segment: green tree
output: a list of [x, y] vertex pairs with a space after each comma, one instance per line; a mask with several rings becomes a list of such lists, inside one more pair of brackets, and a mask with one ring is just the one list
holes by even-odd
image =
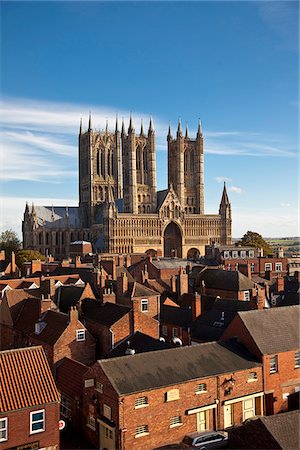
[[9, 229], [10, 230], [3, 231], [0, 236], [0, 250], [5, 250], [6, 258], [10, 258], [12, 252], [17, 252], [21, 247], [21, 242], [18, 237], [16, 233], [13, 230]]
[[255, 232], [250, 231], [246, 231], [248, 232], [242, 237], [240, 241], [238, 241], [238, 245], [247, 246], [258, 248], [262, 248], [264, 256], [265, 256], [272, 253], [272, 250], [269, 244], [264, 239], [261, 235]]
[[34, 260], [39, 260], [37, 259], [44, 261], [46, 260], [46, 257], [42, 254], [37, 251], [33, 250], [18, 250], [16, 254], [16, 263], [19, 268], [22, 268], [23, 264], [26, 262]]

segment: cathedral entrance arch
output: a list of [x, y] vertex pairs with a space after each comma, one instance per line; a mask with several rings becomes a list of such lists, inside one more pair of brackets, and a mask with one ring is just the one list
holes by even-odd
[[199, 258], [200, 254], [199, 250], [196, 248], [193, 248], [189, 249], [189, 250], [187, 254], [187, 258], [190, 259], [195, 260]]
[[176, 223], [172, 221], [167, 226], [164, 232], [164, 256], [167, 257], [182, 257], [182, 237], [181, 232], [179, 227]]

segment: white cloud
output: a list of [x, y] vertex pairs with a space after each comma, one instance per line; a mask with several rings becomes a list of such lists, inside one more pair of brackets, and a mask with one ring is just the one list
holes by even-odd
[[229, 186], [228, 189], [231, 192], [233, 192], [237, 194], [243, 194], [244, 192], [244, 190], [239, 187], [233, 186]]
[[281, 202], [280, 205], [282, 207], [291, 207], [291, 204], [287, 202]]

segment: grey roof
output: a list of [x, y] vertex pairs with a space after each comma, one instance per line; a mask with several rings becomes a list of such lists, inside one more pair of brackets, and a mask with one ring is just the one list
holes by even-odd
[[165, 190], [158, 191], [157, 194], [157, 210], [159, 209], [166, 197], [169, 191], [167, 190], [169, 189], [165, 189]]
[[109, 357], [113, 357], [122, 356], [126, 354], [126, 349], [133, 349], [137, 353], [142, 353], [152, 351], [156, 351], [165, 349], [169, 348], [173, 348], [173, 346], [163, 341], [161, 341], [143, 333], [136, 331], [136, 332], [127, 337], [124, 341], [119, 344], [109, 353]]
[[186, 328], [190, 326], [192, 322], [192, 312], [191, 308], [187, 307], [176, 307], [168, 305], [162, 305], [161, 308], [161, 321], [166, 324], [175, 325]]
[[186, 268], [187, 265], [193, 266], [195, 265], [199, 266], [199, 263], [187, 259], [177, 258], [171, 258], [163, 257], [165, 258], [152, 259], [152, 263], [156, 268], [161, 269], [173, 269]]
[[255, 284], [247, 277], [239, 271], [230, 271], [219, 269], [208, 269], [210, 268], [204, 270], [198, 275], [197, 280], [199, 286], [203, 280], [206, 287], [210, 288], [226, 290], [241, 291], [252, 289], [255, 287]]
[[285, 413], [272, 416], [262, 417], [260, 419], [269, 432], [275, 439], [282, 449], [291, 450], [295, 449], [299, 449], [299, 411], [292, 411]]
[[68, 313], [71, 307], [77, 305], [84, 291], [85, 287], [85, 286], [81, 287], [83, 286], [70, 285], [72, 286], [66, 285], [68, 286], [59, 286], [55, 293], [55, 297], [54, 300], [57, 305], [59, 308], [60, 312], [67, 313]]
[[106, 326], [110, 326], [114, 324], [131, 310], [131, 308], [126, 306], [121, 305], [108, 302], [103, 303], [98, 300], [87, 298], [82, 301], [81, 308], [84, 318], [101, 324]]
[[[50, 227], [59, 228], [71, 227], [74, 228], [81, 228], [80, 207], [68, 207], [68, 224], [66, 221], [66, 207], [50, 206], [34, 206], [34, 209], [37, 215], [38, 223], [42, 227], [43, 223], [46, 228]], [[54, 222], [52, 222], [52, 207], [54, 212]]]
[[116, 390], [121, 395], [129, 394], [181, 383], [191, 380], [195, 380], [210, 376], [236, 371], [253, 368], [262, 365], [251, 359], [244, 358], [235, 352], [230, 351], [229, 343], [223, 343], [211, 342], [188, 347], [182, 347], [171, 349], [137, 354], [124, 357], [119, 357], [107, 360], [99, 360], [98, 362]]
[[293, 306], [279, 307], [268, 309], [247, 311], [239, 312], [238, 315], [242, 321], [252, 337], [261, 353], [264, 354], [273, 354], [281, 352], [290, 351], [299, 349], [299, 318], [300, 306]]

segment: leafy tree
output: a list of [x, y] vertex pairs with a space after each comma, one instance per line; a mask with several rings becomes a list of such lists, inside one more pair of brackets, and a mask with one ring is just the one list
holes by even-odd
[[246, 231], [248, 232], [241, 238], [241, 240], [236, 244], [244, 246], [248, 246], [258, 248], [262, 248], [264, 256], [272, 253], [272, 250], [269, 244], [265, 241], [261, 235], [255, 232], [250, 231]]
[[11, 229], [9, 230], [3, 231], [0, 236], [0, 250], [5, 250], [6, 258], [10, 258], [12, 252], [17, 252], [21, 247], [21, 242], [18, 237], [16, 233], [12, 230]]
[[33, 250], [19, 250], [16, 254], [16, 263], [19, 268], [22, 268], [23, 264], [28, 261], [36, 260], [38, 259], [44, 261], [46, 260], [46, 257], [42, 254], [37, 251]]

